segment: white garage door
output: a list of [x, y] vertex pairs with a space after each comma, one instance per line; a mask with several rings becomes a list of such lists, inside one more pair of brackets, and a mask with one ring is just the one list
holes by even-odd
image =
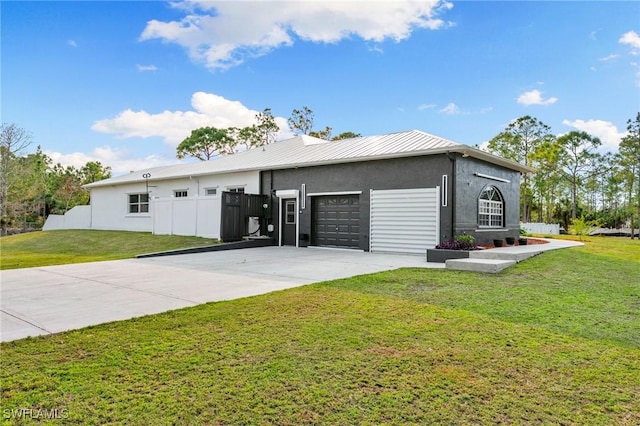
[[370, 250], [378, 252], [394, 252], [424, 254], [427, 248], [432, 248], [439, 243], [439, 187], [433, 188], [403, 189], [399, 190], [371, 190], [370, 205]]

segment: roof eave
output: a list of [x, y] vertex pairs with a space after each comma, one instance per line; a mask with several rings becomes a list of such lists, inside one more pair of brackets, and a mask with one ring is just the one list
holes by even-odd
[[[362, 156], [350, 158], [331, 159], [322, 161], [304, 162], [266, 166], [245, 167], [234, 169], [177, 175], [169, 178], [165, 178], [149, 179], [148, 182], [212, 175], [241, 172], [249, 172], [271, 170], [299, 168], [306, 167], [338, 164], [380, 160], [452, 153], [457, 153], [492, 163], [496, 165], [528, 174], [534, 173], [535, 169], [494, 155], [481, 150], [464, 145], [455, 145], [453, 146], [412, 151], [392, 153], [373, 156]], [[144, 183], [146, 179], [137, 179], [124, 182], [111, 182], [101, 181], [84, 185], [84, 187], [90, 189], [94, 188], [114, 185]]]
[[468, 156], [507, 168], [518, 171], [524, 174], [531, 174], [536, 172], [535, 169], [510, 160], [508, 160], [479, 149], [466, 146], [460, 146], [462, 147], [457, 147], [447, 150], [450, 152], [454, 152], [462, 154], [464, 156]]

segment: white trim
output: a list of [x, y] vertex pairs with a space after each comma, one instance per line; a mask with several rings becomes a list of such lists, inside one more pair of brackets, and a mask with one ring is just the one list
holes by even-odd
[[492, 176], [481, 173], [475, 172], [477, 173], [474, 173], [475, 176], [484, 178], [501, 182], [507, 183], [511, 183], [511, 181], [503, 178]]
[[[371, 252], [371, 245], [372, 225], [371, 217], [372, 215], [372, 209], [371, 204], [370, 202], [369, 209], [369, 220], [368, 241], [368, 252]], [[372, 187], [369, 191], [369, 200], [371, 200], [373, 196], [373, 191]]]
[[291, 189], [289, 190], [277, 190], [276, 193], [276, 197], [281, 198], [298, 198], [300, 192], [296, 189]]
[[302, 182], [301, 187], [300, 197], [301, 205], [301, 209], [305, 209], [306, 207], [306, 184]]
[[443, 207], [447, 207], [448, 205], [448, 175], [444, 174], [443, 176], [442, 174], [441, 189], [441, 206]]
[[[441, 230], [441, 225], [440, 221], [441, 219], [440, 212], [440, 208], [438, 207], [434, 210], [436, 210], [436, 245], [440, 244], [441, 240], [440, 236], [442, 235]], [[441, 188], [438, 186], [435, 187], [436, 191], [435, 195], [436, 197], [436, 206], [440, 205], [441, 201], [440, 198], [441, 192]]]
[[299, 248], [299, 228], [300, 224], [299, 193], [298, 189], [293, 189], [289, 190], [277, 190], [275, 196], [279, 198], [278, 202], [279, 202], [278, 210], [279, 214], [278, 223], [279, 235], [278, 242], [278, 246], [282, 246], [283, 215], [282, 201], [285, 199], [289, 199], [294, 198], [296, 203], [296, 230], [295, 239], [296, 243], [295, 246]]
[[324, 192], [312, 193], [308, 193], [307, 196], [312, 197], [317, 196], [321, 196], [342, 195], [361, 195], [363, 191], [339, 191], [337, 192]]

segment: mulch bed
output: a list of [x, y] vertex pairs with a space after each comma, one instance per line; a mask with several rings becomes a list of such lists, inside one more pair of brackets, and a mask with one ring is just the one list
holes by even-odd
[[[527, 237], [527, 245], [546, 244], [548, 243], [548, 241], [541, 239]], [[482, 244], [477, 246], [482, 248], [486, 249], [490, 249], [496, 247], [492, 244], [488, 243], [489, 244]], [[517, 246], [519, 245], [517, 240], [516, 240], [514, 245], [512, 246]], [[501, 247], [509, 247], [505, 242], [503, 246]]]

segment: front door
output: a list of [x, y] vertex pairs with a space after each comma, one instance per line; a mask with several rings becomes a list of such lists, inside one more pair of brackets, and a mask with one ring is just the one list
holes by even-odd
[[296, 199], [283, 199], [281, 208], [283, 213], [282, 216], [282, 245], [289, 245], [296, 246], [296, 219], [297, 221], [296, 203]]

